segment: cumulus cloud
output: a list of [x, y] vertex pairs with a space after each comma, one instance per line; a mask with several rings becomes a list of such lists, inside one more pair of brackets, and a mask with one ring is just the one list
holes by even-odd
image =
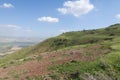
[[10, 3], [5, 3], [1, 5], [0, 6], [2, 8], [14, 8], [14, 6]]
[[82, 15], [86, 14], [92, 10], [94, 9], [94, 5], [89, 2], [91, 1], [87, 0], [75, 0], [71, 1], [67, 1], [64, 3], [62, 8], [58, 8], [57, 10], [63, 14], [71, 14], [76, 17], [78, 17]]
[[58, 18], [48, 17], [42, 17], [38, 18], [38, 21], [44, 22], [48, 22], [53, 23], [59, 22], [59, 19]]
[[114, 17], [116, 17], [116, 19], [120, 19], [120, 14], [118, 14]]

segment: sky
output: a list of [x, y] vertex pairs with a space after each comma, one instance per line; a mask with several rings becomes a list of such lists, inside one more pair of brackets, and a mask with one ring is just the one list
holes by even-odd
[[120, 21], [120, 0], [0, 0], [0, 36], [6, 36], [25, 37], [49, 37], [58, 35], [64, 32], [73, 31], [78, 31], [86, 29], [92, 29], [103, 28], [113, 24], [119, 23]]

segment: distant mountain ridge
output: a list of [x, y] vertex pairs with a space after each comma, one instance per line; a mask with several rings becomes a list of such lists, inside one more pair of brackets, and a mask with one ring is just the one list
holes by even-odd
[[[0, 56], [2, 56], [13, 53], [14, 52], [23, 48], [34, 45], [43, 40], [42, 38], [32, 38], [18, 37], [0, 37]], [[14, 49], [14, 50], [13, 51], [13, 49]]]

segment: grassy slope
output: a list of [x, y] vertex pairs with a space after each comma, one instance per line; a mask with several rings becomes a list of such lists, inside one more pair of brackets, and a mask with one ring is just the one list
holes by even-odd
[[[97, 59], [98, 60], [92, 61], [84, 61], [80, 62], [82, 61], [77, 61], [71, 62], [64, 64], [60, 65], [56, 65], [49, 68], [56, 74], [52, 74], [51, 76], [53, 79], [60, 78], [64, 78], [66, 80], [72, 79], [73, 80], [91, 80], [92, 78], [98, 80], [119, 80], [120, 78], [120, 51], [120, 41], [118, 41], [120, 38], [116, 38], [111, 42], [108, 41], [107, 43], [106, 41], [102, 43], [105, 44], [112, 44], [110, 45], [113, 50], [114, 51], [112, 51], [108, 54], [104, 56], [100, 56], [102, 57]], [[59, 76], [60, 75], [62, 76]]]
[[10, 66], [9, 62], [10, 63], [12, 61], [16, 61], [21, 59], [25, 59], [25, 58], [35, 54], [38, 54], [44, 52], [58, 50], [70, 49], [75, 48], [79, 48], [79, 46], [84, 46], [88, 45], [90, 46], [93, 44], [100, 44], [104, 46], [104, 48], [108, 49], [108, 48], [112, 49], [111, 53], [105, 55], [98, 59], [94, 61], [86, 62], [76, 61], [67, 63], [62, 65], [58, 65], [51, 67], [52, 71], [55, 71], [55, 74], [52, 74], [51, 77], [56, 80], [55, 78], [59, 78], [61, 77], [70, 80], [70, 78], [74, 80], [80, 80], [84, 79], [88, 80], [88, 78], [92, 77], [97, 79], [100, 78], [102, 78], [99, 80], [107, 80], [104, 78], [111, 79], [115, 79], [119, 80], [120, 79], [119, 74], [120, 76], [120, 36], [120, 26], [119, 24], [115, 24], [104, 29], [91, 30], [87, 30], [74, 32], [70, 32], [64, 33], [59, 36], [51, 38], [50, 38], [37, 45], [28, 48], [22, 49], [22, 50], [10, 55], [5, 56], [5, 57], [0, 60], [0, 65], [1, 67]]

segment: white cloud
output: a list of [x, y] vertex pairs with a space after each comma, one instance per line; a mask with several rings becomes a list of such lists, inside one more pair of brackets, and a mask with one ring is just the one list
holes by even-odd
[[66, 29], [62, 29], [64, 30], [60, 30], [60, 32], [65, 33], [66, 32], [70, 32], [72, 30]]
[[120, 19], [120, 14], [118, 14], [114, 17], [116, 17], [116, 19]]
[[89, 2], [91, 1], [87, 0], [75, 0], [73, 1], [67, 1], [63, 4], [63, 8], [58, 8], [58, 11], [62, 13], [63, 14], [72, 14], [73, 16], [78, 17], [82, 15], [86, 14], [92, 10], [94, 9], [94, 5]]
[[14, 25], [9, 24], [11, 25], [7, 24], [9, 25], [4, 24], [6, 25], [0, 25], [0, 37], [1, 35], [4, 36], [13, 36], [24, 35], [22, 36], [27, 35], [31, 34], [30, 35], [33, 33], [34, 33], [34, 31], [30, 29], [21, 27], [22, 26]]
[[14, 28], [18, 29], [22, 28], [16, 25], [0, 25], [0, 29], [1, 27], [6, 28], [13, 28], [16, 29]]
[[48, 17], [42, 17], [38, 18], [38, 21], [44, 22], [48, 22], [53, 23], [59, 22], [59, 19], [58, 18]]
[[0, 6], [2, 8], [14, 8], [14, 6], [10, 3], [5, 3], [1, 5]]
[[23, 31], [29, 32], [33, 32], [34, 31], [30, 29], [27, 29]]

